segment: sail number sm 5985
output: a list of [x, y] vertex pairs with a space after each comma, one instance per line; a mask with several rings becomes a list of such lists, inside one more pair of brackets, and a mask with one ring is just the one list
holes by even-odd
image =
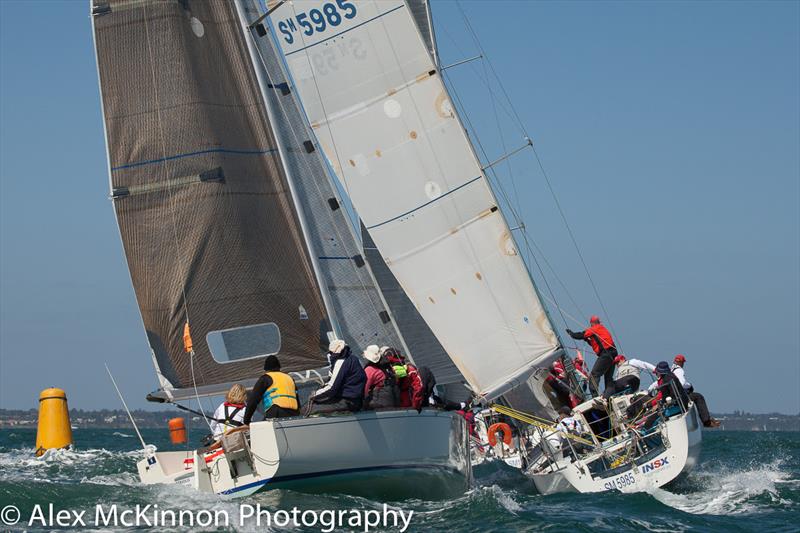
[[604, 490], [619, 490], [625, 487], [627, 487], [636, 483], [635, 477], [630, 472], [623, 475], [619, 476], [612, 480], [605, 483], [604, 486]]
[[301, 29], [303, 34], [310, 37], [316, 33], [324, 32], [327, 28], [339, 26], [344, 19], [353, 19], [357, 13], [355, 4], [347, 0], [335, 0], [337, 1], [324, 3], [320, 8], [311, 9], [307, 12], [298, 13], [294, 16], [278, 22], [277, 26], [287, 44], [292, 44], [295, 39], [294, 34]]

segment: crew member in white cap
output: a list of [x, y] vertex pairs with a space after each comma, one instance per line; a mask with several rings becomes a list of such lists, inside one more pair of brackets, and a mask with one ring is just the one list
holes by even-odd
[[364, 350], [363, 355], [367, 362], [364, 369], [367, 378], [364, 393], [364, 409], [392, 408], [399, 405], [399, 391], [396, 378], [389, 362], [381, 354], [380, 348], [376, 345], [370, 345]]

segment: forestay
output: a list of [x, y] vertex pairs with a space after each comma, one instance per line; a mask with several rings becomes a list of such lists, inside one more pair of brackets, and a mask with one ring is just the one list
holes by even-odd
[[475, 392], [493, 398], [528, 378], [536, 364], [560, 347], [507, 225], [449, 99], [441, 79], [406, 4], [401, 1], [346, 1], [297, 0], [279, 6], [270, 17], [311, 124], [328, 158], [391, 271]]

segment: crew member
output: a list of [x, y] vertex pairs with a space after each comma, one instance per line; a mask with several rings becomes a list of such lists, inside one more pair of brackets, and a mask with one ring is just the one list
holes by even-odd
[[546, 377], [545, 381], [552, 389], [561, 405], [573, 407], [579, 403], [571, 391], [567, 381], [566, 374], [563, 364], [560, 360], [556, 360], [552, 364]]
[[578, 349], [576, 355], [573, 361], [574, 367], [575, 369], [580, 375], [588, 380], [589, 376], [589, 372], [586, 368], [586, 364], [582, 354]]
[[705, 398], [702, 394], [695, 392], [693, 387], [689, 381], [685, 377], [684, 367], [686, 360], [685, 355], [679, 354], [675, 356], [671, 370], [683, 387], [688, 395], [689, 399], [693, 401], [697, 409], [702, 422], [705, 427], [719, 427], [720, 423], [719, 421], [710, 416]]
[[370, 345], [364, 350], [363, 355], [367, 362], [364, 368], [366, 376], [366, 383], [364, 391], [364, 409], [391, 408], [399, 405], [399, 391], [394, 373], [385, 356], [381, 355], [378, 345]]
[[684, 406], [688, 406], [688, 397], [684, 389], [681, 385], [677, 378], [670, 369], [670, 365], [665, 361], [661, 361], [656, 366], [654, 371], [658, 378], [657, 382], [651, 385], [650, 389], [655, 391], [655, 397], [649, 404], [654, 407], [660, 402], [664, 400], [668, 397], [672, 397], [678, 394], [680, 400]]
[[558, 410], [558, 420], [556, 426], [556, 430], [562, 432], [561, 439], [561, 447], [565, 450], [571, 448], [568, 452], [571, 456], [573, 449], [576, 454], [585, 450], [585, 446], [580, 441], [573, 439], [572, 446], [568, 445], [567, 440], [569, 439], [568, 435], [581, 436], [587, 432], [586, 428], [580, 419], [575, 417], [572, 410], [568, 407], [564, 406]]
[[226, 432], [234, 428], [244, 425], [243, 421], [245, 413], [246, 394], [246, 389], [240, 384], [234, 384], [227, 393], [224, 402], [218, 406], [212, 417], [211, 428], [214, 438], [218, 439]]
[[330, 380], [310, 397], [314, 407], [313, 412], [319, 413], [345, 410], [355, 412], [362, 409], [365, 388], [367, 379], [366, 374], [357, 357], [351, 354], [351, 349], [344, 341], [338, 339], [331, 342], [329, 346], [328, 358], [331, 368]]
[[655, 367], [648, 363], [634, 359], [628, 360], [625, 356], [620, 354], [614, 360], [616, 367], [616, 377], [609, 387], [608, 385], [603, 394], [603, 398], [607, 399], [613, 395], [626, 390], [630, 393], [634, 393], [639, 390], [640, 382], [640, 370], [654, 371]]
[[436, 379], [432, 371], [427, 367], [419, 367], [418, 374], [423, 384], [423, 391], [422, 395], [425, 399], [418, 408], [419, 412], [424, 406], [443, 409], [449, 411], [455, 410], [464, 412], [467, 406], [465, 402], [455, 402], [442, 398], [436, 394], [435, 388], [436, 386]]
[[566, 331], [572, 338], [587, 341], [597, 355], [597, 359], [591, 371], [590, 387], [594, 396], [598, 396], [598, 392], [597, 388], [599, 383], [600, 377], [604, 377], [604, 385], [607, 389], [613, 381], [614, 365], [614, 359], [618, 354], [611, 334], [596, 315], [590, 318], [590, 327], [583, 331], [579, 332], [574, 332], [568, 328]]
[[566, 433], [570, 433], [579, 436], [587, 432], [586, 431], [585, 427], [581, 421], [573, 416], [573, 412], [569, 407], [563, 406], [558, 411], [558, 422], [556, 426], [557, 429]]
[[279, 359], [274, 355], [269, 355], [264, 362], [264, 373], [255, 384], [248, 399], [243, 421], [246, 426], [250, 423], [259, 403], [262, 403], [265, 411], [264, 419], [299, 416], [299, 404], [294, 381], [289, 375], [280, 371], [281, 367]]
[[389, 347], [383, 353], [387, 360], [391, 365], [399, 386], [400, 392], [400, 407], [412, 407], [415, 409], [420, 410], [425, 400], [424, 385], [417, 369], [412, 363], [406, 363], [405, 358], [397, 349]]

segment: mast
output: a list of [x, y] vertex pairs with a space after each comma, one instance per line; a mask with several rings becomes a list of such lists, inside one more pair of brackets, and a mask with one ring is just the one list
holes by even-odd
[[440, 64], [440, 60], [438, 52], [438, 47], [436, 39], [434, 23], [433, 24], [432, 13], [430, 4], [430, 0], [422, 0], [424, 1], [426, 13], [430, 35], [432, 54], [434, 62], [438, 67]]
[[278, 119], [266, 91], [267, 83], [265, 79], [264, 68], [256, 52], [253, 40], [253, 31], [245, 16], [245, 9], [241, 0], [235, 0], [236, 11], [241, 25], [251, 62], [257, 78], [259, 88], [269, 119], [270, 124], [280, 156], [281, 164], [285, 174], [306, 246], [308, 250], [317, 282], [331, 323], [333, 338], [339, 339], [341, 330], [332, 304], [328, 285], [322, 277], [318, 254], [314, 248], [310, 235], [303, 207], [299, 200], [292, 172], [287, 164], [288, 153], [281, 137], [275, 130], [275, 125]]

